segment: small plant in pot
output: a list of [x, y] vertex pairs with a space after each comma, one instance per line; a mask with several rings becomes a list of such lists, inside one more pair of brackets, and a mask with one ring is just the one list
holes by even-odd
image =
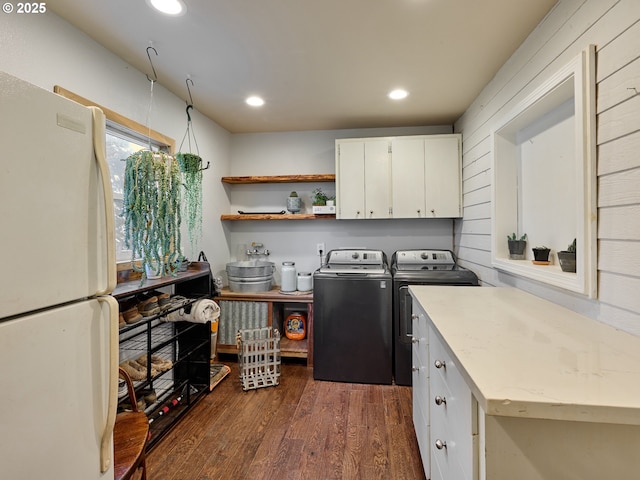
[[328, 197], [324, 191], [320, 188], [317, 188], [312, 191], [312, 201], [313, 205], [317, 205], [322, 206], [326, 205], [326, 200], [327, 202]]
[[527, 234], [526, 233], [521, 236], [518, 239], [515, 232], [507, 236], [508, 240], [509, 258], [515, 260], [521, 260], [525, 259], [525, 255], [526, 241]]
[[562, 271], [567, 272], [576, 273], [576, 239], [574, 239], [572, 243], [568, 245], [567, 250], [557, 252], [558, 258]]
[[538, 264], [547, 265], [550, 263], [549, 260], [550, 249], [544, 245], [540, 247], [536, 247], [532, 249], [534, 256], [533, 263]]

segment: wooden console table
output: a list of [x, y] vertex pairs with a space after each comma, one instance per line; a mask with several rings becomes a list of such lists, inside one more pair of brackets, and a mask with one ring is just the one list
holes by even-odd
[[[267, 326], [277, 327], [281, 334], [281, 357], [306, 358], [308, 367], [313, 365], [313, 293], [299, 294], [300, 293], [282, 294], [279, 286], [274, 286], [270, 291], [262, 292], [231, 292], [227, 287], [223, 288], [220, 294], [214, 298], [223, 308], [223, 302], [241, 301], [246, 302], [263, 302], [267, 304]], [[282, 326], [283, 318], [280, 306], [284, 304], [293, 304], [291, 303], [305, 304], [307, 313], [306, 338], [302, 340], [291, 340], [285, 337]], [[217, 347], [217, 352], [237, 354], [238, 350], [236, 344], [223, 343], [219, 340]], [[221, 314], [220, 323], [221, 327], [225, 320]]]

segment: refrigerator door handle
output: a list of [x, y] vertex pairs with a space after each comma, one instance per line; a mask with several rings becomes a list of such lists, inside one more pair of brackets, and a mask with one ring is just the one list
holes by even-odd
[[101, 296], [96, 299], [100, 302], [104, 302], [108, 304], [109, 312], [109, 340], [108, 355], [109, 369], [108, 373], [109, 379], [107, 411], [106, 423], [101, 442], [101, 472], [104, 473], [109, 469], [111, 463], [112, 443], [111, 441], [114, 428], [117, 408], [118, 398], [119, 354], [119, 346], [118, 337], [119, 333], [118, 324], [118, 304], [114, 297], [108, 296]]
[[96, 160], [100, 173], [104, 198], [105, 210], [105, 225], [107, 241], [107, 285], [105, 290], [97, 292], [97, 295], [108, 295], [115, 289], [117, 282], [117, 278], [115, 254], [116, 250], [115, 239], [115, 221], [112, 190], [109, 169], [106, 157], [105, 116], [102, 110], [96, 107], [89, 107], [92, 112], [93, 124], [93, 142]]

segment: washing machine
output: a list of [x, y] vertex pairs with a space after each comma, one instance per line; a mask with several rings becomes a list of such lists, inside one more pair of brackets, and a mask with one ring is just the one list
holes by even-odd
[[393, 339], [392, 334], [392, 278], [384, 251], [365, 249], [340, 249], [329, 251], [325, 264], [314, 273], [313, 366], [314, 379], [352, 383], [391, 384], [393, 379], [392, 366]]
[[408, 290], [410, 285], [433, 285], [478, 286], [478, 278], [472, 271], [458, 265], [452, 251], [447, 250], [419, 249], [397, 250], [392, 256], [391, 269], [393, 280], [393, 335], [394, 339], [393, 360], [393, 367], [395, 383], [399, 385], [412, 385], [412, 298]]

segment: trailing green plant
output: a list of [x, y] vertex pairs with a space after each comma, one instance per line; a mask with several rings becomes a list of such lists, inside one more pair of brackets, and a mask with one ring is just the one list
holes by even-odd
[[186, 220], [191, 252], [192, 258], [198, 250], [197, 245], [202, 235], [202, 160], [200, 156], [192, 153], [177, 153], [176, 158], [182, 173], [185, 192], [182, 205], [182, 213]]
[[[142, 150], [129, 156], [126, 160], [123, 207], [125, 238], [125, 246], [132, 250], [132, 265], [135, 270], [142, 272], [142, 282], [146, 278], [145, 267], [155, 265], [155, 274], [175, 274], [178, 261], [182, 256], [180, 249], [181, 243], [180, 227], [181, 223], [181, 209], [180, 174], [177, 162], [173, 156], [160, 152], [152, 152], [148, 150]], [[137, 268], [135, 260], [141, 259], [141, 266]]]
[[525, 241], [527, 236], [526, 232], [525, 234], [524, 234], [518, 239], [515, 232], [510, 235], [507, 235], [508, 240], [510, 241], [514, 241], [518, 240], [521, 241]]

